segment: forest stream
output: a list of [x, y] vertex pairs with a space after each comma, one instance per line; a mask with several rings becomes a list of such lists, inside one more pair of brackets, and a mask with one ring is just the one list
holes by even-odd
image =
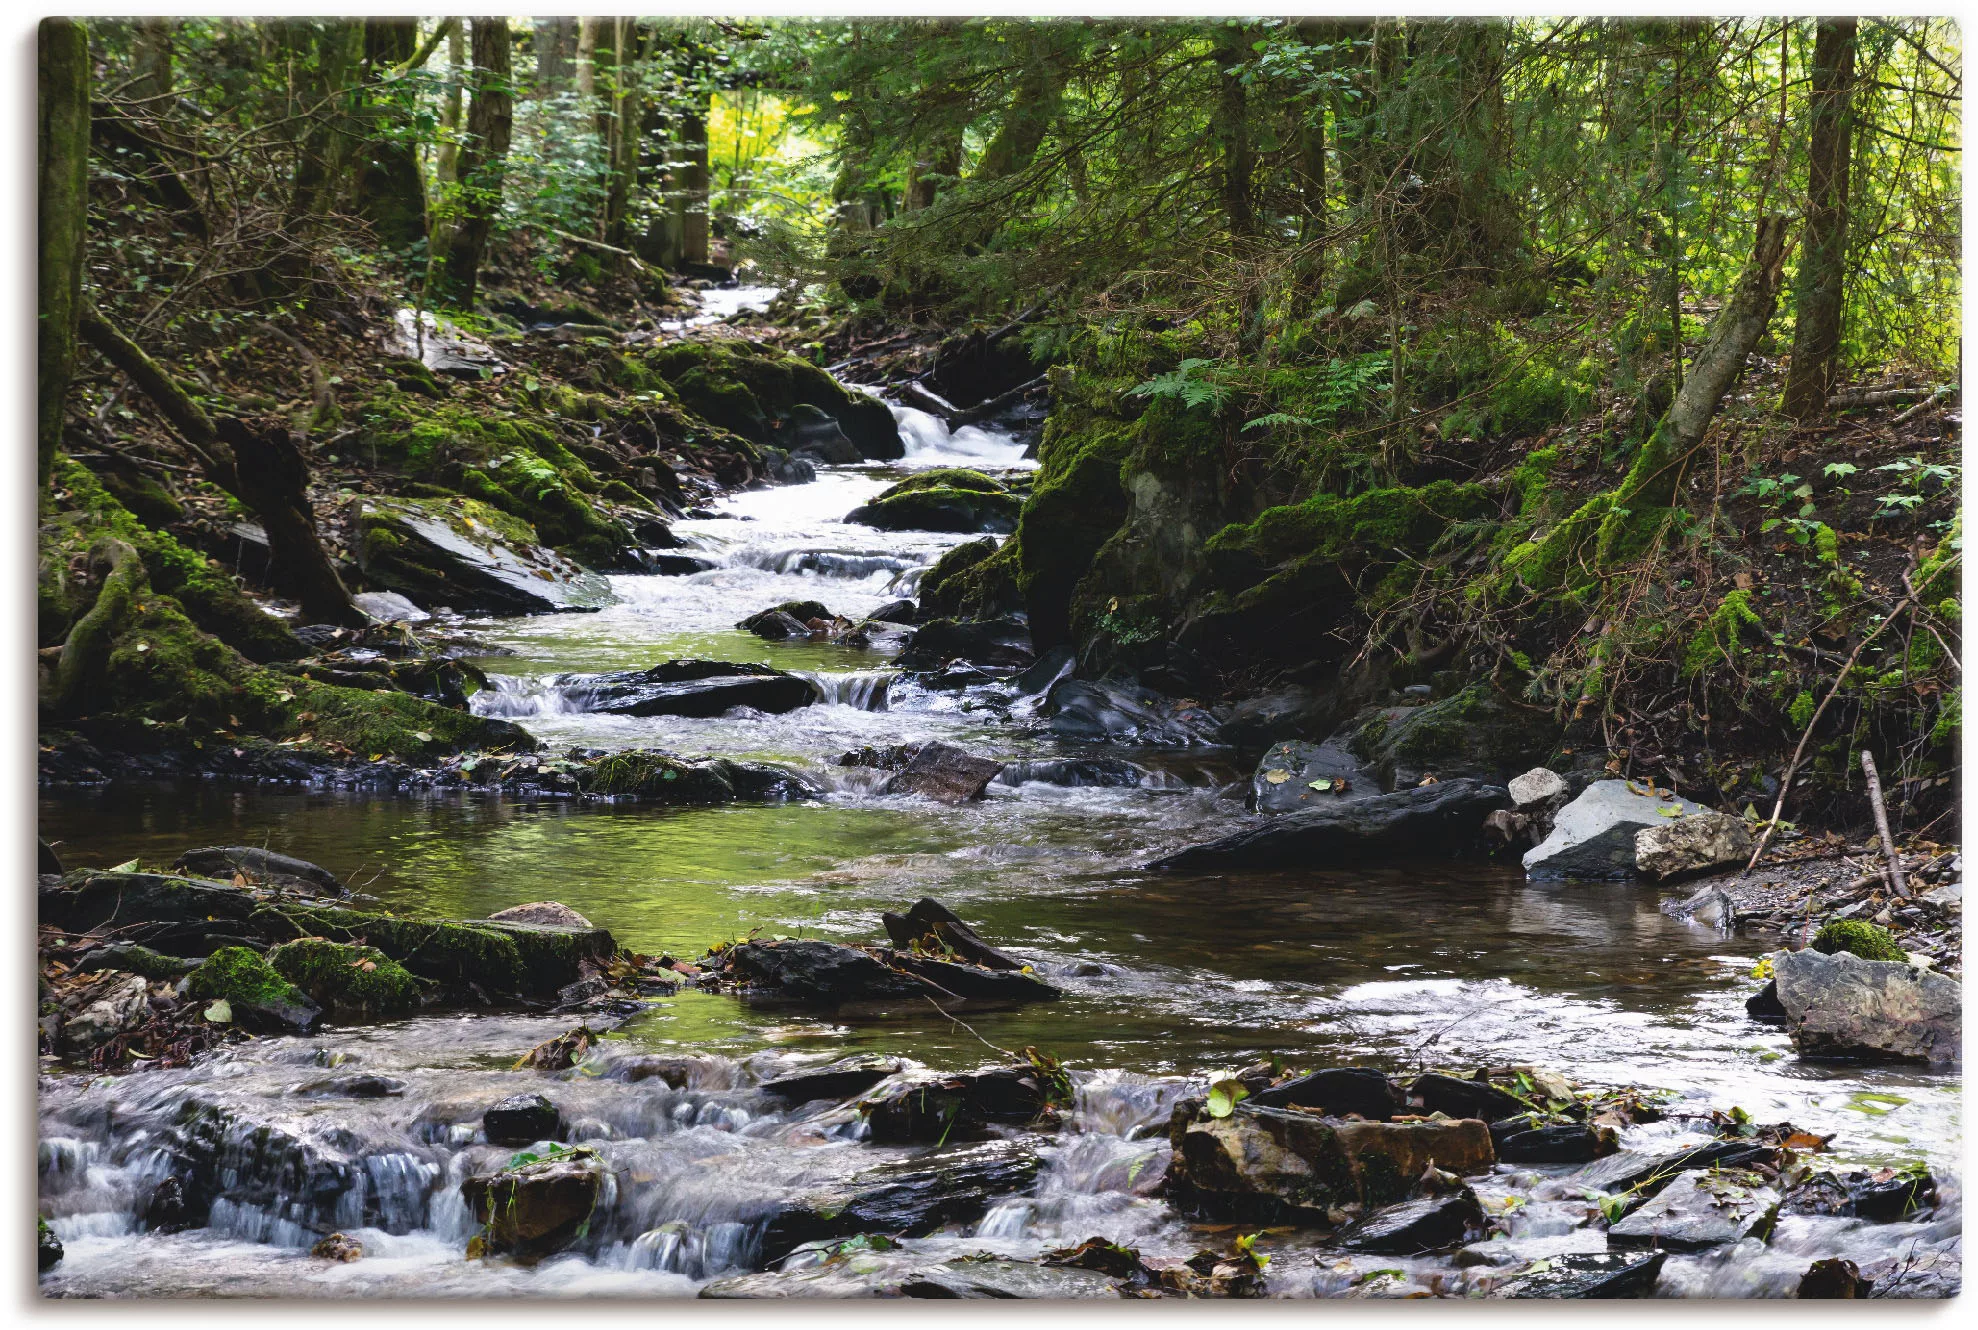
[[[233, 1044], [189, 1065], [112, 1079], [57, 1069], [42, 1080], [41, 1202], [67, 1254], [41, 1291], [64, 1296], [642, 1296], [747, 1291], [782, 1202], [931, 1147], [876, 1144], [845, 1102], [788, 1103], [760, 1085], [856, 1053], [963, 1071], [1033, 1047], [1067, 1068], [1075, 1094], [1055, 1130], [1007, 1132], [1038, 1159], [974, 1214], [843, 1263], [801, 1249], [776, 1268], [808, 1273], [802, 1293], [861, 1292], [881, 1273], [981, 1253], [1020, 1262], [1100, 1236], [1160, 1259], [1228, 1243], [1154, 1194], [1169, 1161], [1170, 1112], [1219, 1072], [1275, 1056], [1293, 1067], [1545, 1068], [1583, 1085], [1667, 1092], [1658, 1118], [1625, 1128], [1622, 1148], [1651, 1153], [1711, 1139], [1713, 1109], [1832, 1138], [1822, 1162], [1838, 1169], [1928, 1166], [1941, 1203], [1919, 1222], [1786, 1214], [1771, 1237], [1667, 1256], [1656, 1296], [1786, 1296], [1818, 1258], [1906, 1262], [1954, 1279], [1960, 1241], [1958, 1074], [1799, 1061], [1784, 1031], [1746, 1017], [1753, 968], [1770, 944], [1663, 912], [1661, 892], [1640, 883], [1529, 883], [1513, 866], [1403, 862], [1173, 879], [1146, 871], [1151, 859], [1244, 822], [1242, 771], [1222, 749], [1085, 747], [1054, 736], [1032, 697], [1007, 684], [932, 689], [893, 670], [898, 643], [766, 642], [734, 624], [779, 601], [819, 600], [854, 622], [912, 591], [922, 570], [965, 537], [847, 525], [843, 515], [918, 468], [963, 465], [1000, 475], [1036, 466], [1011, 436], [893, 407], [908, 454], [898, 463], [825, 466], [813, 482], [741, 491], [673, 527], [686, 552], [715, 565], [691, 576], [612, 574], [616, 603], [598, 613], [473, 619], [460, 626], [495, 648], [474, 711], [516, 721], [554, 750], [644, 747], [788, 765], [824, 788], [815, 800], [697, 807], [179, 784], [43, 792], [41, 830], [73, 862], [165, 861], [192, 845], [261, 844], [324, 865], [389, 911], [473, 919], [525, 901], [563, 901], [634, 951], [688, 958], [748, 933], [861, 943], [880, 935], [879, 914], [931, 895], [1064, 993], [1061, 1000], [953, 1017], [936, 1008], [866, 1017], [796, 1011], [687, 987], [632, 1016], [567, 1072], [509, 1070], [519, 1055], [573, 1024], [563, 1014], [434, 1014]], [[1482, 1294], [1511, 1270], [1608, 1246], [1572, 1165], [1502, 1165], [1473, 1184], [1494, 1235], [1437, 1256], [1345, 1252], [1293, 1227], [1266, 1230], [1263, 1288], [1272, 1295]], [[563, 1147], [593, 1147], [612, 1162], [607, 1191], [574, 1244], [534, 1265], [464, 1259], [477, 1225], [461, 1184], [515, 1155], [476, 1129], [487, 1104], [540, 1088], [561, 1110]], [[740, 710], [707, 719], [597, 715], [565, 676], [691, 657], [768, 664], [812, 678], [825, 700], [778, 716]], [[837, 762], [848, 750], [930, 740], [1007, 764], [982, 800], [952, 805], [879, 792], [885, 773]], [[225, 1182], [205, 1225], [176, 1232], [141, 1218], [176, 1150], [203, 1132]], [[364, 1260], [321, 1261], [308, 1250], [330, 1228], [361, 1242]], [[1082, 1290], [1062, 1280], [1020, 1290], [1064, 1297]], [[1105, 756], [1100, 785], [1072, 762]]]

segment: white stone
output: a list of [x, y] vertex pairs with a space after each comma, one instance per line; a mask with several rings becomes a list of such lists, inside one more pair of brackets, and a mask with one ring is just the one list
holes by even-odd
[[1507, 789], [1515, 808], [1522, 811], [1538, 805], [1563, 798], [1568, 788], [1564, 779], [1559, 773], [1540, 766], [1514, 778], [1508, 784]]
[[1752, 848], [1750, 833], [1742, 818], [1722, 813], [1708, 811], [1665, 820], [1635, 833], [1635, 857], [1638, 871], [1651, 878], [1666, 879], [1745, 862]]
[[1650, 795], [1644, 786], [1620, 779], [1598, 781], [1558, 812], [1551, 834], [1523, 857], [1523, 864], [1531, 878], [1555, 880], [1577, 878], [1603, 880], [1628, 879], [1637, 875], [1635, 832], [1673, 819], [1713, 811], [1667, 792]]

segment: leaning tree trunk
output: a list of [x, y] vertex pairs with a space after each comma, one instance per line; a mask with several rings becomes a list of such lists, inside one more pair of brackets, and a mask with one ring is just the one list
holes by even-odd
[[1804, 422], [1824, 415], [1836, 375], [1842, 326], [1848, 225], [1848, 199], [1852, 130], [1849, 108], [1854, 81], [1857, 21], [1853, 18], [1818, 19], [1812, 72], [1810, 165], [1806, 221], [1795, 292], [1795, 334], [1782, 410]]
[[439, 268], [438, 301], [459, 309], [471, 309], [475, 298], [479, 270], [500, 204], [512, 125], [513, 100], [510, 85], [510, 42], [507, 18], [481, 16], [472, 20], [473, 93], [468, 113], [467, 135], [459, 156], [460, 220]]
[[105, 358], [127, 375], [151, 399], [199, 462], [210, 480], [256, 512], [269, 539], [271, 581], [279, 592], [298, 600], [307, 622], [365, 627], [371, 620], [353, 603], [317, 533], [312, 509], [307, 498], [308, 467], [284, 429], [248, 423], [228, 416], [215, 422], [156, 361], [93, 310], [83, 311], [81, 333]]
[[94, 605], [74, 623], [63, 643], [53, 679], [53, 709], [62, 716], [76, 716], [88, 713], [90, 696], [103, 678], [113, 641], [146, 586], [146, 569], [134, 548], [122, 540], [106, 539], [90, 550], [89, 563], [101, 581]]
[[85, 27], [67, 18], [49, 18], [40, 24], [38, 59], [38, 245], [37, 472], [39, 488], [46, 490], [61, 436], [67, 394], [74, 368], [87, 216], [87, 169], [90, 130], [88, 41]]

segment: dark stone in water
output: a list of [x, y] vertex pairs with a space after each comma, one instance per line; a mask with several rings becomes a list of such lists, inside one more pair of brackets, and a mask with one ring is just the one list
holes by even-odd
[[1016, 676], [1012, 681], [1022, 695], [1029, 696], [1045, 693], [1060, 680], [1068, 676], [1076, 666], [1076, 651], [1068, 645], [1060, 644], [1044, 652], [1033, 664]]
[[1932, 1175], [1919, 1169], [1901, 1171], [1886, 1168], [1874, 1171], [1857, 1170], [1841, 1174], [1822, 1172], [1813, 1175], [1787, 1191], [1781, 1213], [1853, 1217], [1881, 1221], [1901, 1220], [1935, 1203], [1938, 1188]]
[[1425, 1114], [1440, 1112], [1452, 1118], [1479, 1118], [1489, 1122], [1535, 1111], [1534, 1106], [1516, 1095], [1483, 1081], [1458, 1078], [1439, 1073], [1428, 1073], [1418, 1077], [1408, 1087], [1409, 1101], [1418, 1103]]
[[881, 1144], [932, 1143], [978, 1139], [990, 1124], [1023, 1125], [1035, 1119], [1047, 1104], [1037, 1071], [1027, 1066], [990, 1067], [973, 1072], [948, 1075], [932, 1073], [910, 1078], [887, 1088], [861, 1105], [874, 1142]]
[[256, 847], [240, 846], [217, 846], [186, 851], [172, 864], [174, 871], [198, 877], [229, 882], [237, 873], [253, 882], [335, 896], [347, 895], [347, 889], [335, 875], [320, 866], [301, 859]]
[[1604, 1147], [1611, 1151], [1611, 1138], [1604, 1138], [1592, 1128], [1578, 1122], [1508, 1132], [1495, 1141], [1499, 1161], [1506, 1163], [1551, 1164], [1588, 1162], [1602, 1155]]
[[977, 1221], [996, 1200], [1029, 1193], [1042, 1166], [1033, 1148], [1020, 1141], [999, 1140], [940, 1149], [914, 1158], [884, 1164], [860, 1174], [848, 1182], [792, 1199], [767, 1225], [761, 1241], [760, 1260], [773, 1266], [801, 1243], [868, 1234], [921, 1236], [947, 1225]]
[[730, 972], [755, 996], [777, 997], [819, 1005], [879, 1001], [925, 1004], [929, 998], [953, 1000], [956, 996], [920, 977], [889, 968], [874, 956], [857, 948], [816, 940], [790, 940], [773, 942], [746, 942], [728, 951], [726, 960]]
[[1814, 1262], [1802, 1277], [1795, 1296], [1800, 1299], [1861, 1299], [1871, 1296], [1875, 1281], [1863, 1278], [1855, 1263], [1843, 1258], [1828, 1258]]
[[1770, 1147], [1735, 1141], [1712, 1141], [1695, 1147], [1657, 1154], [1624, 1150], [1595, 1162], [1570, 1175], [1566, 1180], [1577, 1187], [1614, 1194], [1633, 1192], [1644, 1197], [1688, 1170], [1736, 1167], [1756, 1163], [1774, 1163], [1778, 1152]]
[[1308, 1074], [1251, 1095], [1248, 1102], [1261, 1107], [1304, 1108], [1332, 1117], [1355, 1115], [1371, 1120], [1385, 1120], [1405, 1109], [1405, 1099], [1382, 1072], [1371, 1068], [1330, 1068]]
[[889, 937], [897, 948], [911, 949], [918, 943], [933, 943], [974, 964], [997, 970], [1021, 971], [1023, 963], [987, 943], [946, 906], [930, 897], [922, 897], [903, 916], [885, 911], [880, 917]]
[[911, 625], [915, 623], [918, 611], [914, 601], [902, 599], [886, 604], [873, 611], [867, 618], [882, 622]]
[[1747, 1015], [1752, 1019], [1763, 1023], [1782, 1025], [1787, 1022], [1787, 1013], [1779, 999], [1776, 981], [1768, 981], [1763, 988], [1746, 1001]]
[[698, 1296], [709, 1299], [856, 1298], [903, 1298], [941, 1300], [1023, 1300], [1117, 1299], [1120, 1295], [1115, 1280], [1099, 1272], [975, 1254], [946, 1260], [890, 1250], [883, 1255], [862, 1252], [857, 1263], [842, 1261], [723, 1278], [703, 1286]]
[[370, 1099], [402, 1096], [408, 1087], [404, 1081], [381, 1075], [366, 1074], [327, 1078], [302, 1085], [295, 1090], [296, 1096], [312, 1098], [343, 1098]]
[[894, 952], [890, 957], [893, 964], [973, 1003], [1015, 1004], [1056, 999], [1062, 996], [1061, 991], [1029, 975], [1013, 971], [989, 969], [974, 965], [960, 964], [916, 955]]
[[886, 794], [921, 794], [945, 803], [956, 804], [981, 798], [988, 785], [1003, 769], [1002, 762], [976, 757], [950, 745], [936, 741], [924, 744], [902, 770], [883, 787]]
[[1051, 718], [1051, 731], [1063, 738], [1082, 741], [1105, 741], [1174, 747], [1216, 744], [1220, 721], [1213, 712], [1133, 684], [1114, 681], [1093, 682], [1064, 676], [1050, 686], [1043, 709]]
[[1684, 1173], [1607, 1230], [1609, 1248], [1645, 1247], [1681, 1252], [1699, 1251], [1735, 1243], [1749, 1237], [1766, 1238], [1775, 1222], [1780, 1204], [1779, 1194], [1769, 1186], [1765, 1176], [1749, 1170], [1711, 1168]]
[[44, 875], [49, 874], [60, 875], [66, 871], [58, 854], [46, 841], [38, 838], [38, 856], [37, 873]]
[[461, 1194], [485, 1229], [484, 1240], [489, 1253], [513, 1253], [528, 1259], [558, 1251], [574, 1240], [590, 1218], [603, 1189], [603, 1164], [593, 1151], [580, 1149], [560, 1157], [494, 1173], [469, 1177], [462, 1183]]
[[894, 663], [904, 670], [935, 671], [957, 658], [979, 666], [1028, 667], [1035, 660], [1028, 623], [1018, 618], [983, 620], [936, 619], [917, 628]]
[[820, 692], [810, 680], [762, 665], [690, 659], [668, 661], [645, 670], [593, 675], [561, 676], [559, 683], [585, 694], [589, 709], [603, 713], [636, 716], [670, 715], [701, 718], [717, 716], [739, 705], [775, 715], [814, 704]]
[[1265, 824], [1177, 852], [1149, 865], [1157, 871], [1221, 871], [1236, 868], [1320, 867], [1371, 859], [1449, 857], [1478, 843], [1485, 816], [1510, 804], [1505, 789], [1465, 778], [1351, 802], [1285, 814]]
[[702, 557], [674, 553], [646, 552], [641, 555], [641, 561], [650, 573], [666, 576], [686, 576], [712, 570], [720, 566], [715, 561]]
[[1644, 1254], [1599, 1252], [1566, 1254], [1535, 1263], [1542, 1268], [1530, 1269], [1493, 1288], [1488, 1295], [1493, 1298], [1522, 1299], [1611, 1299], [1648, 1297], [1652, 1292], [1668, 1253], [1658, 1252]]
[[794, 1073], [765, 1082], [760, 1087], [764, 1093], [774, 1095], [795, 1105], [820, 1100], [841, 1101], [862, 1093], [900, 1071], [903, 1065], [899, 1059], [876, 1055], [860, 1055], [840, 1060], [812, 1070]]
[[886, 495], [850, 511], [843, 520], [848, 523], [866, 525], [885, 530], [912, 530], [976, 534], [1006, 534], [1014, 531], [1023, 501], [1016, 495], [939, 487]]
[[1024, 760], [1006, 763], [998, 780], [1011, 787], [1033, 782], [1070, 787], [1133, 787], [1141, 784], [1147, 773], [1145, 768], [1120, 758], [1091, 758]]
[[1483, 1224], [1482, 1209], [1472, 1189], [1465, 1187], [1449, 1194], [1404, 1202], [1373, 1213], [1349, 1229], [1339, 1240], [1339, 1245], [1349, 1250], [1380, 1254], [1411, 1255], [1450, 1249], [1468, 1240]]
[[1372, 776], [1364, 772], [1343, 744], [1333, 741], [1321, 745], [1288, 740], [1272, 747], [1260, 760], [1251, 780], [1251, 799], [1256, 811], [1273, 814], [1293, 812], [1312, 807], [1329, 808], [1346, 801], [1381, 796], [1380, 787]]
[[482, 1122], [483, 1131], [490, 1144], [506, 1146], [521, 1146], [554, 1139], [560, 1134], [563, 1124], [561, 1110], [543, 1094], [523, 1094], [504, 1099], [485, 1111]]
[[784, 641], [808, 638], [811, 632], [805, 623], [782, 611], [769, 611], [745, 621], [746, 629], [764, 640]]
[[65, 1248], [44, 1219], [38, 1219], [37, 1226], [37, 1272], [45, 1272], [63, 1260], [65, 1253]]

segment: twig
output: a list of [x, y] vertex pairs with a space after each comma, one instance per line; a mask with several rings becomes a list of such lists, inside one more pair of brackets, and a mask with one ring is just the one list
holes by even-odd
[[940, 1005], [930, 997], [925, 999], [941, 1014], [991, 1049], [1013, 1060], [1021, 1060], [1020, 1055], [1011, 1050], [996, 1045], [989, 1041], [965, 1022], [939, 1006]]
[[568, 242], [592, 248], [621, 258], [640, 271], [665, 280], [666, 274], [646, 263], [630, 251], [607, 243], [551, 227], [544, 227], [549, 233]]
[[1872, 752], [1864, 747], [1860, 754], [1860, 762], [1865, 775], [1872, 809], [1886, 859], [1886, 877], [1893, 892], [1898, 898], [1908, 898], [1909, 892], [1891, 832], [1879, 775]]
[[1891, 428], [1898, 428], [1915, 418], [1947, 402], [1956, 391], [1953, 385], [1946, 385], [1939, 388], [1928, 397], [1905, 410], [1891, 421]]

